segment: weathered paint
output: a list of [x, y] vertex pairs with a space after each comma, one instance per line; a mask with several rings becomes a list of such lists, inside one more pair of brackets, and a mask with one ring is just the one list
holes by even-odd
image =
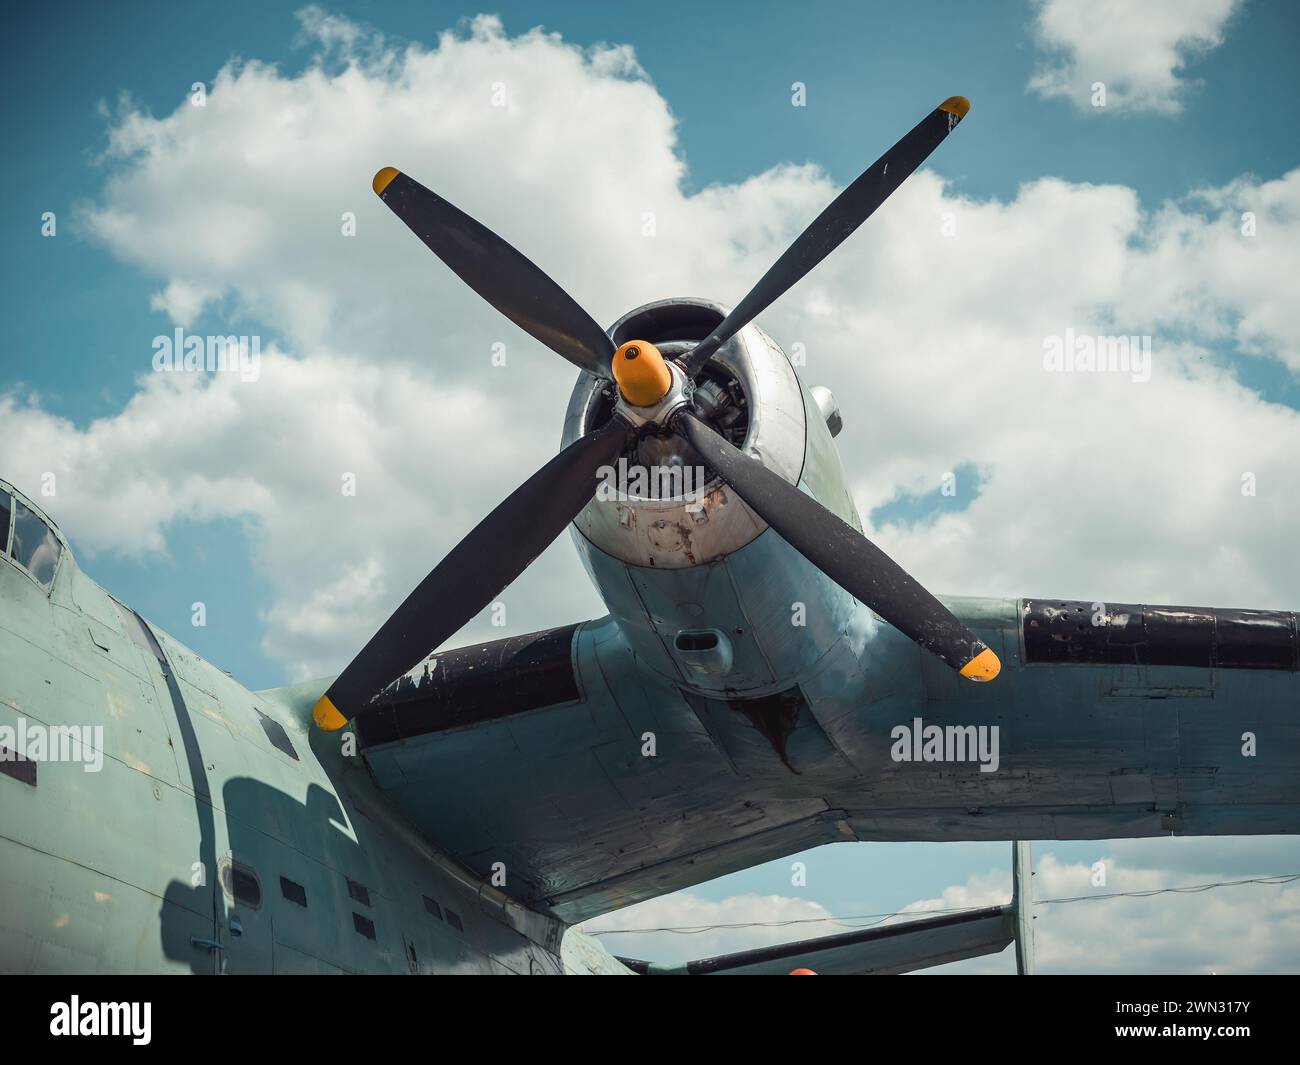
[[[571, 922], [821, 843], [848, 840], [970, 840], [1110, 838], [1167, 834], [1247, 834], [1300, 831], [1300, 724], [1293, 711], [1300, 679], [1288, 672], [1083, 663], [1066, 665], [1022, 662], [1019, 601], [950, 599], [945, 602], [1003, 657], [1004, 672], [993, 685], [970, 685], [866, 611], [858, 611], [820, 659], [784, 679], [782, 690], [798, 688], [804, 703], [778, 744], [733, 704], [642, 667], [638, 650], [612, 618], [579, 627], [572, 647], [583, 700], [496, 720], [473, 729], [414, 738], [365, 752], [378, 782], [429, 835], [476, 870], [506, 861], [521, 897]], [[919, 719], [938, 726], [999, 728], [998, 771], [982, 772], [976, 763], [893, 761], [891, 730]], [[483, 765], [492, 766], [492, 804], [478, 802]], [[1261, 737], [1255, 755], [1243, 755], [1243, 732]], [[648, 735], [655, 737], [654, 757], [641, 754]]]
[[[102, 728], [102, 769], [87, 773], [79, 762], [4, 762], [18, 774], [0, 773], [0, 970], [11, 972], [476, 972], [553, 973], [561, 971], [562, 923], [526, 909], [430, 845], [376, 789], [363, 764], [340, 753], [338, 739], [307, 727], [308, 713], [322, 682], [258, 695], [110, 598], [78, 569], [67, 546], [48, 594], [9, 558], [0, 558], [0, 727], [74, 725]], [[232, 863], [257, 877], [260, 900], [235, 899], [227, 870]], [[297, 758], [275, 745], [261, 718], [276, 722]], [[307, 908], [285, 897], [280, 877], [304, 889]], [[354, 913], [374, 924], [373, 941], [355, 931]], [[364, 905], [349, 893], [348, 879], [367, 888]], [[438, 901], [441, 920], [425, 909], [424, 896]]]
[[[350, 732], [324, 734], [304, 724], [327, 681], [254, 694], [105, 594], [81, 574], [66, 547], [49, 593], [7, 558], [0, 562], [0, 726], [18, 720], [103, 725], [103, 772], [57, 762], [41, 766], [35, 784], [0, 773], [0, 893], [18, 903], [0, 918], [0, 965], [26, 971], [545, 971], [618, 968], [592, 941], [563, 937], [565, 924], [822, 843], [855, 840], [1008, 840], [1300, 831], [1300, 721], [1293, 712], [1300, 678], [1276, 656], [1296, 627], [1222, 611], [1226, 624], [1180, 609], [1140, 607], [1146, 654], [1113, 655], [1111, 637], [1069, 637], [1070, 653], [1048, 661], [1022, 627], [1037, 601], [945, 600], [1004, 663], [996, 682], [974, 686], [883, 622], [794, 552], [735, 499], [713, 498], [707, 520], [621, 550], [614, 526], [575, 525], [574, 538], [611, 614], [540, 642], [529, 636], [441, 655], [456, 668], [431, 671], [431, 686], [396, 685], [360, 759], [344, 754]], [[824, 416], [801, 383], [755, 416], [755, 424], [802, 428], [758, 439], [757, 457], [852, 524], [860, 526]], [[969, 762], [895, 760], [892, 731], [922, 722], [945, 730], [998, 729], [997, 771]], [[256, 872], [263, 889], [255, 907], [233, 896], [233, 862]], [[712, 630], [726, 652], [705, 663], [680, 635]], [[1201, 648], [1212, 633], [1205, 662], [1152, 654], [1158, 647]], [[281, 875], [306, 890], [307, 912], [278, 890]], [[751, 325], [735, 350], [776, 348]], [[460, 916], [460, 928], [430, 915], [424, 895]], [[299, 757], [289, 755], [263, 724], [277, 721]], [[348, 879], [368, 886], [367, 904], [348, 891]]]

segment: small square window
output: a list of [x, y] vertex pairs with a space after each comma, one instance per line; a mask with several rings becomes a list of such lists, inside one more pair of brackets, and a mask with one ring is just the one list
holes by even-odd
[[281, 875], [280, 884], [283, 896], [288, 900], [304, 908], [308, 906], [305, 887]]
[[21, 755], [16, 751], [0, 745], [0, 772], [32, 786], [37, 786], [37, 762]]
[[437, 902], [428, 896], [422, 896], [424, 905], [426, 911], [437, 919], [441, 920], [443, 916], [441, 908]]
[[348, 890], [351, 898], [367, 906], [371, 905], [370, 897], [367, 888], [363, 885], [347, 877]]
[[460, 917], [452, 910], [446, 908], [445, 913], [447, 922], [458, 931], [464, 931], [463, 924]]
[[354, 929], [360, 934], [372, 941], [376, 939], [376, 930], [373, 921], [357, 913], [353, 912], [353, 917]]
[[225, 893], [236, 903], [255, 909], [261, 907], [261, 887], [256, 872], [249, 867], [235, 862], [224, 857], [219, 863], [220, 882]]
[[300, 760], [285, 730], [279, 722], [258, 710], [256, 711], [263, 729], [268, 739], [272, 745], [295, 760]]

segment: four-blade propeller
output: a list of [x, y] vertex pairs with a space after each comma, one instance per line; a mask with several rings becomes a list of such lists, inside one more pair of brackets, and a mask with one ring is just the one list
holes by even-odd
[[[339, 729], [385, 687], [457, 631], [530, 564], [592, 500], [601, 468], [612, 465], [640, 431], [617, 409], [609, 422], [563, 449], [476, 526], [420, 584], [381, 627], [317, 703], [313, 717], [322, 728]], [[759, 516], [804, 557], [900, 631], [971, 680], [992, 680], [1001, 668], [996, 655], [932, 595], [859, 532], [716, 433], [684, 403], [666, 411], [657, 429], [679, 435]], [[615, 380], [624, 405], [644, 411], [663, 403], [674, 377], [653, 343], [635, 340], [616, 349], [608, 336], [556, 282], [504, 240], [414, 180], [390, 167], [375, 176], [374, 190], [404, 223], [472, 289], [531, 335], [588, 373]], [[970, 109], [964, 97], [952, 97], [939, 105], [831, 203], [712, 332], [681, 359], [680, 370], [693, 380], [721, 346], [833, 251], [924, 161]]]

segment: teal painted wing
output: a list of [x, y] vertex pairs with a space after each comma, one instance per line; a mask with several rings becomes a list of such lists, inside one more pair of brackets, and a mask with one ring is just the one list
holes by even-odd
[[1300, 724], [1293, 710], [1300, 691], [1294, 614], [1113, 606], [1094, 627], [1089, 603], [949, 599], [949, 605], [1006, 663], [995, 683], [969, 685], [888, 625], [860, 617], [816, 663], [771, 692], [750, 699], [690, 689], [645, 667], [610, 619], [439, 653], [424, 672], [386, 689], [356, 722], [365, 758], [379, 786], [431, 842], [520, 900], [572, 922], [830, 841], [1106, 839], [1171, 834], [1256, 834], [1300, 831]]
[[771, 784], [754, 778], [717, 739], [681, 691], [639, 669], [615, 625], [605, 620], [447, 652], [381, 695], [357, 721], [357, 731], [375, 780], [435, 844], [514, 896], [572, 922], [817, 844], [845, 838], [816, 781], [806, 785], [773, 755], [766, 739], [744, 724]]

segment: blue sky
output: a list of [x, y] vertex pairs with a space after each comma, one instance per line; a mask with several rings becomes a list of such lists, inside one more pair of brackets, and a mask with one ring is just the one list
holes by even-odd
[[[844, 185], [940, 98], [959, 92], [973, 100], [971, 117], [935, 160], [949, 197], [1010, 205], [1028, 182], [1060, 177], [1079, 198], [1093, 185], [1130, 189], [1143, 213], [1182, 203], [1191, 216], [1213, 213], [1186, 200], [1189, 193], [1238, 181], [1277, 182], [1300, 163], [1287, 111], [1300, 92], [1294, 48], [1300, 37], [1300, 7], [1255, 0], [1238, 6], [1221, 26], [1221, 43], [1192, 49], [1175, 73], [1177, 110], [1116, 106], [1099, 111], [1027, 88], [1038, 70], [1060, 56], [1034, 31], [1039, 5], [760, 3], [738, 5], [492, 4], [509, 39], [540, 25], [579, 47], [627, 43], [674, 120], [681, 196], [740, 185], [785, 163], [812, 164], [823, 181]], [[292, 4], [234, 3], [33, 6], [4, 12], [6, 52], [0, 80], [6, 99], [24, 101], [3, 111], [3, 310], [10, 337], [0, 358], [0, 387], [83, 433], [98, 419], [117, 419], [138, 392], [154, 334], [170, 332], [171, 320], [153, 299], [174, 271], [150, 266], [87, 221], [135, 179], [129, 159], [103, 157], [110, 132], [132, 113], [161, 121], [183, 107], [192, 82], [212, 85], [219, 69], [236, 58], [274, 63], [281, 79], [294, 79], [317, 62]], [[274, 635], [284, 602], [265, 519], [252, 508], [189, 507], [160, 521], [165, 548], [124, 538], [82, 545], [90, 531], [63, 520], [84, 568], [117, 595], [255, 689], [287, 682], [296, 662]], [[809, 895], [833, 913], [894, 909], [978, 874], [1009, 869], [1009, 847], [999, 844], [843, 846], [817, 852]], [[901, 540], [916, 535], [922, 560], [931, 530], [983, 504], [996, 449], [954, 450], [948, 459], [973, 489], [955, 503], [945, 499], [903, 459], [887, 472], [867, 473], [865, 455], [882, 455], [880, 441], [847, 435], [846, 454], [867, 480], [856, 484], [860, 508]], [[1232, 331], [1215, 333], [1198, 319], [1186, 332], [1199, 337], [1202, 353], [1275, 408], [1300, 409], [1294, 365], [1268, 348], [1248, 352]], [[428, 45], [476, 11], [445, 3], [337, 3], [326, 8], [399, 41]], [[247, 293], [216, 302], [246, 331], [302, 353], [304, 338], [273, 313], [259, 318]], [[700, 897], [721, 899], [748, 892], [791, 894], [788, 861], [696, 889]], [[1248, 598], [1276, 587], [1282, 604], [1293, 606], [1300, 589], [1291, 571], [1270, 582], [1191, 586], [1221, 600], [1239, 586]], [[1030, 580], [1067, 582], [1076, 566], [1049, 558], [1002, 592], [1031, 594]], [[866, 336], [863, 348], [876, 359], [925, 359], [892, 341]], [[1091, 571], [1135, 589], [1149, 568], [1109, 566], [1103, 557]], [[1104, 844], [1046, 844], [1063, 861], [1094, 861]], [[567, 602], [533, 612], [523, 630], [574, 620]], [[1128, 598], [1178, 588], [1176, 568]], [[44, 211], [58, 212], [59, 239], [40, 237]], [[1300, 869], [1300, 852], [1287, 843], [1269, 857]], [[194, 600], [208, 604], [208, 627], [189, 625]], [[808, 107], [789, 106], [795, 81], [807, 84]], [[1247, 846], [1239, 864], [1259, 873], [1261, 858]], [[1245, 322], [1252, 311], [1228, 305], [1219, 317]], [[1040, 264], [1022, 259], [1006, 269], [1032, 273]], [[182, 246], [191, 235], [178, 228], [167, 237]], [[113, 485], [105, 484], [102, 506], [114, 506]], [[478, 160], [456, 161], [472, 175]], [[940, 424], [917, 430], [943, 436]]]
[[[1057, 174], [1078, 182], [1119, 182], [1152, 203], [1247, 173], [1274, 179], [1296, 164], [1295, 140], [1278, 121], [1278, 104], [1300, 88], [1291, 50], [1300, 32], [1300, 10], [1288, 3], [1254, 3], [1233, 17], [1227, 41], [1188, 68], [1196, 81], [1182, 116], [1080, 114], [1061, 101], [1044, 101], [1025, 90], [1038, 58], [1029, 30], [1033, 5], [1013, 2], [990, 5], [977, 16], [960, 3], [792, 5], [776, 2], [701, 10], [697, 4], [665, 3], [653, 9], [590, 3], [494, 4], [509, 33], [542, 26], [578, 43], [629, 42], [676, 116], [688, 190], [738, 180], [782, 162], [814, 162], [843, 184], [900, 133], [898, 115], [919, 114], [936, 93], [961, 92], [972, 99], [980, 133], [945, 144], [944, 173], [968, 195], [1008, 197], [1028, 179]], [[10, 208], [1, 221], [5, 249], [2, 305], [12, 338], [3, 355], [4, 380], [39, 390], [45, 409], [81, 424], [121, 408], [140, 370], [141, 339], [168, 330], [164, 316], [149, 308], [156, 279], [122, 262], [74, 229], [73, 209], [97, 195], [111, 166], [101, 160], [110, 110], [125, 95], [148, 114], [164, 115], [232, 58], [259, 58], [294, 73], [308, 62], [293, 4], [235, 2], [219, 4], [136, 3], [125, 9], [92, 3], [74, 4], [77, 32], [67, 32], [68, 6], [34, 6], [6, 11], [10, 44], [0, 78], [7, 100], [28, 98], [33, 84], [46, 86], [35, 105], [5, 109], [0, 130], [9, 148], [1, 165]], [[258, 688], [285, 682], [283, 669], [258, 651], [257, 612], [267, 606], [249, 569], [241, 525], [234, 521], [199, 537], [176, 528], [166, 582], [157, 581], [159, 563], [103, 556], [85, 562], [93, 575], [171, 630], [189, 629], [191, 587], [201, 590], [233, 623], [186, 632], [194, 646]], [[470, 10], [450, 4], [352, 3], [329, 6], [398, 38], [430, 42]], [[1294, 377], [1275, 365], [1246, 363], [1245, 377], [1268, 394], [1294, 406], [1300, 399]], [[932, 493], [916, 501], [903, 493], [880, 513], [883, 519], [920, 516], [944, 501]], [[48, 209], [58, 212], [67, 241], [41, 240], [38, 219]], [[792, 81], [809, 83], [810, 107], [786, 107]]]
[[[961, 3], [750, 3], [744, 9], [668, 2], [654, 8], [594, 3], [493, 4], [510, 33], [541, 25], [579, 43], [629, 42], [677, 117], [690, 188], [735, 181], [781, 162], [814, 161], [844, 184], [899, 135], [898, 114], [910, 115], [948, 88], [972, 98], [981, 133], [946, 146], [944, 172], [972, 196], [1010, 196], [1021, 183], [1045, 175], [1127, 184], [1152, 201], [1224, 182], [1244, 172], [1275, 178], [1296, 164], [1294, 139], [1278, 121], [1278, 108], [1298, 88], [1292, 49], [1300, 33], [1300, 11], [1288, 3], [1254, 3], [1237, 16], [1224, 44], [1191, 65], [1189, 73], [1201, 82], [1184, 115], [1078, 115], [1062, 102], [1045, 102], [1024, 90], [1038, 58], [1027, 30], [1033, 6], [1018, 2], [991, 3], [977, 18]], [[94, 196], [102, 183], [106, 120], [99, 109], [127, 94], [143, 109], [159, 116], [179, 106], [194, 81], [206, 81], [231, 57], [262, 58], [292, 73], [306, 63], [293, 3], [172, 4], [141, 2], [125, 10], [95, 3], [27, 7], [7, 12], [9, 48], [0, 80], [8, 100], [29, 97], [34, 84], [49, 87], [34, 106], [5, 110], [2, 130], [9, 147], [2, 169], [12, 208], [5, 214], [5, 312], [15, 336], [5, 356], [10, 373], [42, 389], [51, 408], [79, 421], [114, 409], [128, 394], [138, 366], [128, 337], [158, 320], [147, 309], [152, 283], [93, 248], [68, 249], [34, 239], [30, 219]], [[436, 3], [350, 3], [329, 6], [397, 37], [429, 42], [471, 9]], [[80, 360], [75, 385], [42, 352], [92, 349], [96, 356]], [[810, 81], [811, 105], [803, 112], [784, 105], [794, 80]], [[77, 32], [67, 32], [68, 8], [76, 11]], [[47, 298], [52, 284], [61, 288], [57, 304]], [[66, 72], [51, 83], [49, 70]]]

